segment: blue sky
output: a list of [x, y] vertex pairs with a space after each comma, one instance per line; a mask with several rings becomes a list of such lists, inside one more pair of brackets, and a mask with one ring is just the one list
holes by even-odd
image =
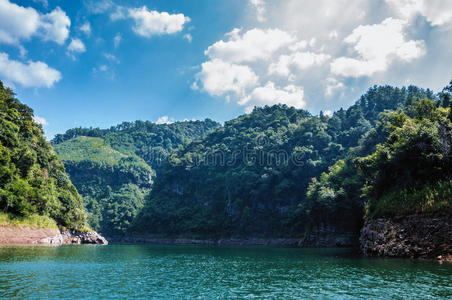
[[177, 120], [210, 118], [223, 122], [248, 111], [255, 105], [284, 103], [316, 113], [320, 110], [331, 111], [350, 105], [372, 84], [408, 85], [415, 84], [438, 91], [451, 79], [452, 11], [446, 0], [390, 0], [364, 1], [288, 0], [280, 1], [258, 0], [128, 1], [110, 0], [82, 1], [42, 0], [26, 1], [0, 0], [0, 78], [17, 93], [19, 99], [33, 108], [48, 137], [74, 127], [108, 127], [124, 121], [147, 120], [164, 122]]

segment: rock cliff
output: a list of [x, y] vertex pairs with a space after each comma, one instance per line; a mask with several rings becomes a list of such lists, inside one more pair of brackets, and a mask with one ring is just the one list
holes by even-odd
[[452, 216], [414, 215], [395, 218], [383, 218], [366, 220], [361, 232], [360, 239], [361, 250], [365, 255], [372, 256], [407, 257], [412, 258], [434, 258], [446, 261], [452, 261]]

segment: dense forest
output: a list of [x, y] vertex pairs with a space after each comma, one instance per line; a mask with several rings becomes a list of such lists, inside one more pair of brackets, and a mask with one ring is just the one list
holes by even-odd
[[126, 122], [108, 129], [90, 128], [76, 128], [55, 136], [51, 145], [44, 139], [41, 126], [33, 122], [33, 111], [15, 99], [12, 91], [0, 86], [1, 125], [0, 130], [0, 208], [6, 213], [15, 216], [41, 215], [50, 217], [63, 227], [82, 228], [87, 221], [94, 228], [110, 236], [127, 235], [143, 235], [161, 237], [221, 238], [228, 237], [303, 237], [316, 227], [332, 226], [348, 232], [359, 232], [364, 217], [372, 218], [413, 214], [442, 214], [451, 212], [452, 174], [452, 83], [438, 94], [417, 87], [397, 88], [386, 86], [373, 86], [349, 109], [341, 109], [329, 116], [321, 113], [317, 116], [305, 111], [282, 105], [259, 107], [222, 125], [210, 120], [157, 124], [145, 121]]
[[4, 87], [0, 80], [0, 207], [1, 213], [10, 215], [12, 217], [29, 217], [35, 215], [51, 217], [58, 225], [76, 229], [83, 229], [86, 224], [86, 217], [81, 197], [71, 182], [65, 171], [63, 164], [43, 135], [42, 127], [33, 121], [33, 109], [21, 103], [14, 97], [14, 93], [9, 89]]
[[132, 122], [125, 122], [109, 129], [89, 128], [79, 128], [71, 129], [63, 134], [56, 135], [52, 142], [55, 150], [60, 156], [72, 181], [83, 198], [88, 215], [88, 221], [92, 228], [110, 236], [123, 235], [143, 206], [145, 196], [149, 193], [155, 176], [165, 158], [176, 148], [202, 137], [221, 125], [207, 118], [205, 121], [195, 121], [177, 122], [169, 124], [158, 124], [140, 121]]
[[340, 109], [330, 117], [322, 114], [314, 116], [305, 111], [279, 105], [270, 107], [255, 108], [253, 112], [230, 121], [201, 140], [193, 142], [172, 153], [160, 171], [144, 207], [131, 231], [156, 236], [212, 237], [301, 237], [317, 226], [328, 224], [344, 230], [359, 232], [365, 209], [368, 217], [393, 212], [437, 211], [450, 206], [450, 148], [450, 87], [438, 94], [412, 86], [400, 89], [386, 86], [372, 88], [347, 110]]

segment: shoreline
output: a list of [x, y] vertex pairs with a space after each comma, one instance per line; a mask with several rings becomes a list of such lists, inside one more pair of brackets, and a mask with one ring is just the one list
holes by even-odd
[[76, 244], [92, 244], [107, 245], [108, 241], [96, 232], [92, 231], [84, 232], [72, 230], [60, 231], [59, 229], [51, 228], [46, 228], [23, 226], [1, 225], [0, 228], [0, 246], [5, 245], [49, 245], [54, 246]]
[[243, 238], [208, 238], [204, 239], [194, 238], [165, 238], [132, 236], [118, 237], [108, 237], [108, 240], [113, 243], [124, 243], [139, 244], [143, 243], [167, 245], [201, 245], [224, 246], [278, 246], [314, 248], [331, 248], [335, 247], [350, 248], [359, 248], [359, 240], [357, 235], [347, 234], [337, 235], [333, 236], [327, 236], [322, 239], [310, 237], [308, 238], [261, 238], [257, 237]]

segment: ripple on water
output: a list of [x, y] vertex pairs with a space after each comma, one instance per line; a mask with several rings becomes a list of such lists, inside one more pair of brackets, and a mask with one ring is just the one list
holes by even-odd
[[157, 246], [146, 245], [112, 245], [106, 246], [30, 247], [0, 247], [0, 298], [163, 298], [277, 298], [292, 299], [313, 296], [328, 298], [419, 298], [452, 297], [452, 265], [434, 262], [393, 259], [370, 259], [354, 255], [346, 249], [307, 249], [264, 247]]

